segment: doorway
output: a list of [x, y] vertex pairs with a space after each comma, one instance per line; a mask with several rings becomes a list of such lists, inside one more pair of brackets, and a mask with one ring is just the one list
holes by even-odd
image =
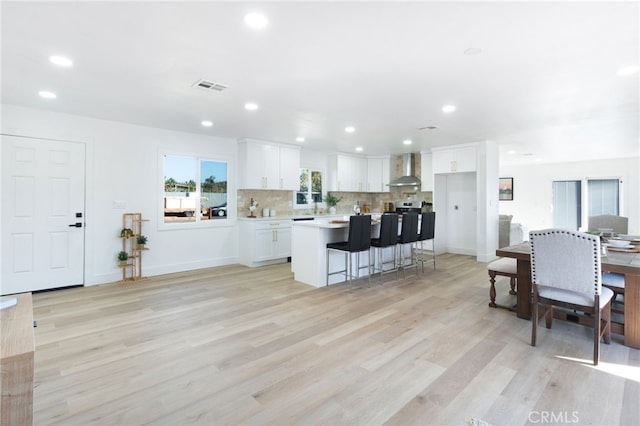
[[0, 294], [11, 294], [84, 284], [85, 206], [85, 145], [81, 143], [2, 135], [1, 139], [2, 171], [2, 191], [1, 220], [2, 228], [1, 275]]

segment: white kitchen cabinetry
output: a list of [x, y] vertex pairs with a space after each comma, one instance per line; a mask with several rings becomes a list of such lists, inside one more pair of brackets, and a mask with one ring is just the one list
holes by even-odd
[[367, 160], [367, 192], [389, 192], [390, 170], [390, 157], [369, 157]]
[[432, 155], [433, 173], [436, 174], [450, 173], [473, 172], [477, 171], [477, 151], [475, 146], [467, 146], [463, 147], [442, 149], [432, 149]]
[[300, 147], [275, 144], [253, 140], [244, 140], [239, 143], [240, 175], [239, 189], [246, 189], [297, 190], [299, 185], [298, 179], [300, 164]]
[[250, 220], [240, 220], [239, 223], [240, 230], [239, 234], [241, 251], [240, 256], [240, 263], [244, 265], [252, 267], [261, 266], [278, 263], [285, 263], [291, 255], [291, 228], [292, 224], [291, 220], [265, 220], [254, 219]]
[[430, 153], [421, 153], [421, 191], [433, 191], [434, 187], [433, 166], [433, 155]]
[[330, 176], [329, 185], [329, 191], [341, 191], [362, 192], [366, 190], [367, 174], [367, 162], [366, 158], [339, 154], [329, 158], [329, 172]]

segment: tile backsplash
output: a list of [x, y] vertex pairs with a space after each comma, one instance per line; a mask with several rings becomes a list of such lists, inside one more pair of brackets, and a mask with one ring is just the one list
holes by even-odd
[[[237, 190], [238, 217], [244, 217], [249, 216], [249, 206], [251, 198], [259, 203], [254, 215], [262, 218], [263, 208], [268, 208], [276, 211], [276, 216], [290, 216], [310, 214], [327, 214], [327, 208], [319, 208], [293, 209], [294, 191], [268, 190]], [[353, 213], [353, 207], [359, 201], [361, 207], [368, 207], [372, 213], [384, 213], [384, 204], [390, 202], [395, 204], [399, 201], [407, 198], [418, 201], [432, 202], [432, 192], [413, 192], [403, 193], [398, 191], [378, 193], [367, 193], [329, 191], [334, 195], [342, 199], [336, 207], [336, 214], [347, 215]]]

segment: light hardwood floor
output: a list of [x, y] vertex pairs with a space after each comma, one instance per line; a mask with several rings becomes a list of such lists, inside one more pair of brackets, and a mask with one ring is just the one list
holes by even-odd
[[[387, 274], [382, 286], [377, 278], [368, 289], [366, 281], [317, 289], [294, 281], [288, 264], [252, 269], [236, 265], [157, 277], [129, 284], [113, 284], [40, 293], [33, 296], [36, 339], [34, 413], [34, 425], [140, 424], [267, 425], [413, 425], [470, 424], [474, 418], [494, 425], [553, 424], [640, 425], [640, 351], [623, 346], [618, 335], [610, 345], [602, 345], [601, 364], [595, 369], [591, 364], [592, 342], [590, 329], [557, 320], [550, 331], [540, 327], [537, 348], [530, 347], [530, 323], [505, 310], [487, 307], [489, 282], [485, 266], [469, 256], [439, 255], [437, 270], [426, 269], [424, 274], [407, 273], [406, 280]], [[497, 281], [498, 294], [507, 296], [507, 278]]]

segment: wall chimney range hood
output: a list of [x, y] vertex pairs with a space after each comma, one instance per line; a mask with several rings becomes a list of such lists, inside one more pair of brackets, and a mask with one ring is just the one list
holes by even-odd
[[421, 181], [415, 175], [415, 159], [414, 154], [410, 153], [403, 155], [403, 176], [389, 183], [389, 187], [419, 186], [421, 186]]

